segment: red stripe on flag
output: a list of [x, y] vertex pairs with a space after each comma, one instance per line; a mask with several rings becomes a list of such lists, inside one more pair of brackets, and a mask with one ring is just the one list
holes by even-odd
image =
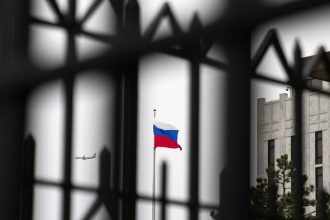
[[175, 142], [172, 141], [169, 137], [165, 136], [155, 136], [154, 140], [155, 142], [155, 148], [158, 147], [175, 148], [180, 148], [180, 150], [182, 150], [181, 146]]

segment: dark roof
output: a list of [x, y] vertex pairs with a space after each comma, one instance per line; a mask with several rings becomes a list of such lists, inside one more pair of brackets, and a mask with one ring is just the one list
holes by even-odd
[[[311, 75], [309, 77], [316, 79], [317, 79], [330, 82], [330, 75], [326, 72], [324, 63], [320, 61], [316, 66], [313, 71]], [[303, 69], [305, 69], [307, 65], [311, 64], [312, 60], [315, 56], [310, 56], [302, 58], [303, 65]], [[327, 54], [326, 55], [329, 61], [330, 61], [330, 51], [325, 53]]]

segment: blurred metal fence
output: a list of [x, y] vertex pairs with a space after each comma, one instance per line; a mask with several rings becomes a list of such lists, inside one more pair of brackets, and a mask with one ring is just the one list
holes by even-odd
[[[161, 205], [161, 219], [166, 219], [166, 205], [171, 204], [187, 207], [189, 211], [189, 219], [195, 220], [199, 219], [199, 208], [218, 209], [219, 213], [218, 219], [249, 220], [250, 154], [250, 83], [252, 79], [260, 79], [275, 83], [291, 85], [295, 90], [295, 114], [296, 140], [294, 164], [296, 171], [295, 183], [298, 187], [295, 193], [295, 220], [303, 219], [302, 200], [302, 183], [300, 177], [302, 172], [301, 129], [301, 96], [303, 89], [309, 89], [305, 82], [317, 63], [323, 62], [329, 71], [330, 66], [323, 49], [315, 56], [315, 60], [308, 66], [302, 66], [300, 47], [298, 43], [294, 52], [295, 60], [294, 65], [289, 64], [283, 52], [275, 31], [270, 30], [251, 61], [251, 33], [258, 25], [272, 19], [328, 4], [327, 0], [302, 0], [276, 6], [268, 6], [259, 1], [229, 0], [225, 13], [209, 25], [203, 26], [196, 15], [191, 23], [189, 31], [185, 33], [178, 23], [169, 5], [165, 4], [144, 33], [140, 29], [140, 13], [138, 0], [111, 0], [107, 1], [113, 8], [117, 18], [117, 36], [108, 36], [87, 32], [82, 25], [93, 13], [102, 0], [96, 0], [81, 20], [76, 18], [76, 0], [69, 0], [69, 11], [65, 14], [61, 12], [56, 0], [45, 0], [51, 7], [57, 16], [57, 22], [51, 23], [29, 15], [30, 1], [11, 0], [0, 3], [0, 119], [0, 174], [0, 219], [32, 219], [33, 211], [33, 188], [36, 183], [61, 187], [64, 191], [61, 219], [69, 220], [71, 211], [71, 190], [76, 189], [98, 192], [98, 198], [86, 213], [85, 219], [91, 218], [100, 204], [104, 204], [112, 219], [132, 220], [136, 218], [136, 199], [152, 200], [151, 196], [137, 195], [136, 156], [137, 137], [138, 71], [139, 58], [148, 53], [159, 52], [188, 60], [190, 64], [190, 138], [191, 148], [189, 174], [189, 200], [185, 202], [166, 199], [166, 163], [162, 169], [162, 196], [156, 199]], [[99, 189], [73, 185], [71, 161], [72, 157], [72, 144], [73, 92], [75, 76], [89, 69], [103, 69], [116, 80], [116, 121], [112, 122], [116, 128], [116, 142], [113, 153], [106, 150], [101, 152], [100, 183]], [[26, 138], [23, 146], [25, 103], [28, 92], [42, 83], [60, 78], [65, 82], [65, 149], [64, 180], [61, 184], [34, 178], [34, 163], [35, 141], [32, 136]], [[225, 157], [218, 155], [225, 160], [225, 167], [220, 176], [220, 206], [200, 203], [198, 191], [199, 187], [199, 124], [200, 64], [206, 64], [227, 72], [226, 134]], [[37, 68], [30, 62], [27, 50], [29, 25], [53, 26], [65, 29], [68, 42], [66, 57], [67, 63], [62, 67], [45, 71]], [[76, 35], [83, 35], [113, 45], [112, 49], [102, 55], [82, 62], [78, 62], [75, 41]], [[289, 78], [288, 83], [265, 77], [255, 71], [270, 46], [275, 48], [277, 55]], [[162, 19], [168, 17], [174, 36], [155, 41], [151, 41]], [[217, 42], [225, 51], [228, 62], [224, 63], [206, 56], [207, 52]], [[110, 184], [110, 178], [114, 178], [113, 185]], [[121, 152], [125, 163], [121, 162]], [[122, 187], [120, 181], [121, 175], [123, 179]]]

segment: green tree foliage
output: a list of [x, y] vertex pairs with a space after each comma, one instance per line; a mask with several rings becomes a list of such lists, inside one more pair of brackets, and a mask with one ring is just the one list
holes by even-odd
[[[293, 193], [295, 189], [293, 179], [294, 174], [294, 170], [292, 162], [288, 160], [288, 156], [283, 154], [280, 158], [276, 159], [276, 167], [271, 167], [265, 170], [268, 177], [268, 181], [264, 178], [258, 178], [256, 181], [256, 186], [251, 187], [250, 192], [250, 202], [251, 214], [255, 220], [276, 219], [290, 220], [293, 219], [294, 213], [294, 198]], [[304, 195], [303, 202], [304, 208], [310, 206], [315, 207], [316, 201], [310, 198], [310, 193], [314, 192], [314, 186], [310, 185], [306, 186], [306, 182], [308, 178], [306, 175], [302, 175], [303, 187], [303, 191]], [[271, 188], [271, 184], [273, 184], [275, 188], [274, 195], [275, 203], [272, 208], [276, 210], [272, 212], [268, 197], [269, 197]], [[312, 213], [305, 214], [305, 219], [317, 219], [317, 217], [313, 216]], [[329, 199], [329, 196], [326, 197]]]

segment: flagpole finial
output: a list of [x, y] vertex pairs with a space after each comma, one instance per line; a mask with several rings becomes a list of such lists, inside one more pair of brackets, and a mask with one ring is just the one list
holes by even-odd
[[154, 119], [156, 116], [156, 109], [153, 109], [154, 113]]

